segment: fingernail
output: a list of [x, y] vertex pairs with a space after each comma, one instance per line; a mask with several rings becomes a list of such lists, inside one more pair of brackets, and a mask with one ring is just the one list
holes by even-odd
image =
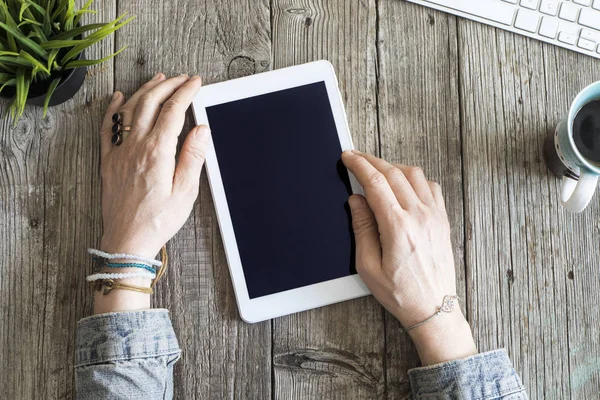
[[196, 80], [200, 79], [200, 76], [196, 75], [192, 77], [191, 80]]
[[189, 78], [189, 75], [185, 73], [184, 73], [179, 76]]
[[356, 150], [352, 150], [352, 154], [353, 153], [357, 155], [363, 155], [363, 153], [355, 149]]
[[348, 202], [351, 208], [354, 209], [361, 207], [364, 203], [363, 202], [363, 198], [360, 196], [356, 195], [352, 195], [348, 200]]
[[115, 91], [112, 96], [111, 101], [117, 99], [119, 97], [120, 93], [119, 91]]
[[344, 152], [343, 150], [343, 155], [348, 156], [354, 156], [354, 155], [353, 151], [349, 150], [345, 150]]
[[162, 74], [163, 73], [158, 72], [160, 73], [156, 73], [152, 79], [152, 80], [156, 80], [160, 78]]
[[201, 125], [197, 127], [197, 134], [199, 135], [208, 136], [210, 133], [211, 132], [209, 127], [206, 125]]

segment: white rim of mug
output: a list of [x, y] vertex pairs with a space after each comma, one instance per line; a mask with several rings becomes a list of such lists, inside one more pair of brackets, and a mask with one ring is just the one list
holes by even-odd
[[[578, 93], [571, 104], [569, 111], [567, 122], [568, 138], [571, 146], [574, 152], [578, 159], [585, 167], [593, 171], [600, 176], [600, 165], [596, 165], [591, 163], [581, 154], [576, 145], [574, 141], [573, 134], [573, 123], [576, 115], [583, 107], [585, 105], [592, 101], [600, 100], [600, 93], [587, 101], [580, 107], [575, 111], [574, 110], [573, 106], [584, 94], [588, 90], [598, 85], [600, 92], [600, 80], [587, 86]], [[580, 172], [581, 174], [581, 167]]]

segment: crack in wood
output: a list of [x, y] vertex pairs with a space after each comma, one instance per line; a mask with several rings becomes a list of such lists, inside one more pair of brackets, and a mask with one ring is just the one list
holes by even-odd
[[382, 378], [378, 379], [370, 372], [356, 355], [341, 350], [333, 349], [320, 350], [314, 349], [303, 349], [275, 356], [273, 362], [275, 368], [284, 368], [298, 370], [309, 373], [328, 375], [338, 377], [351, 378], [360, 384], [373, 388], [382, 384]]

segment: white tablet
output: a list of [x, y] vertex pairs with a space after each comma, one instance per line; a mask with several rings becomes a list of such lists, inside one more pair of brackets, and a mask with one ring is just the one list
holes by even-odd
[[369, 294], [368, 290], [356, 273], [354, 263], [354, 242], [347, 199], [351, 193], [362, 193], [361, 188], [341, 162], [341, 151], [353, 148], [343, 105], [332, 65], [325, 60], [310, 63], [210, 85], [203, 87], [195, 99], [193, 105], [196, 123], [209, 125], [212, 133], [212, 143], [206, 155], [206, 167], [240, 314], [244, 321], [255, 322], [330, 304]]

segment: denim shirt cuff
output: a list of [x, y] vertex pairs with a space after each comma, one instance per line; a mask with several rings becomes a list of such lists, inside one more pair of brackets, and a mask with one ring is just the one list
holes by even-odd
[[418, 398], [430, 395], [455, 394], [459, 391], [464, 398], [477, 399], [500, 398], [524, 391], [524, 387], [509, 358], [506, 350], [502, 349], [479, 354], [469, 357], [444, 363], [409, 370], [409, 376], [414, 397]]
[[77, 329], [76, 367], [107, 362], [112, 362], [169, 355], [180, 355], [180, 349], [166, 309], [151, 309], [149, 310], [141, 310], [101, 314], [88, 317], [78, 321]]

